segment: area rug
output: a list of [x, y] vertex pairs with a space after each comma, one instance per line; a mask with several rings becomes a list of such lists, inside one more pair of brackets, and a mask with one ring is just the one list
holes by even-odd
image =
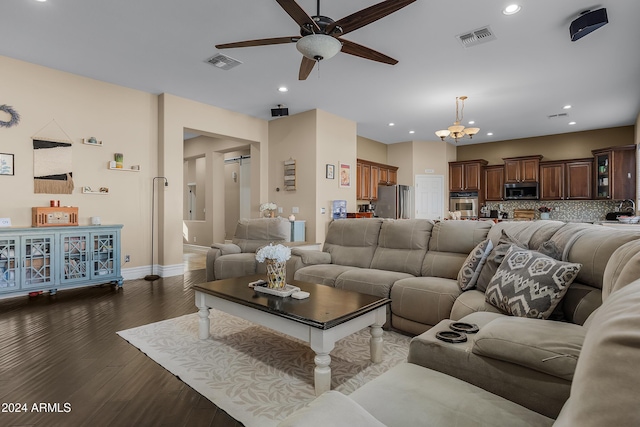
[[[203, 340], [198, 339], [198, 317], [196, 313], [118, 332], [120, 336], [246, 426], [274, 426], [281, 420], [296, 410], [303, 407], [315, 398], [313, 382], [314, 352], [305, 343], [244, 320], [216, 310], [210, 310], [211, 334], [209, 339]], [[348, 394], [399, 363], [406, 362], [410, 337], [384, 330], [383, 337], [384, 343], [383, 361], [377, 365], [370, 361], [369, 342], [370, 334], [367, 329], [338, 341], [331, 354], [332, 382], [331, 388]]]

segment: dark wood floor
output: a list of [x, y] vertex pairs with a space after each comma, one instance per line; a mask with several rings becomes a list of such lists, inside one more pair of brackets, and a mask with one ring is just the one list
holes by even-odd
[[[59, 292], [54, 296], [23, 297], [0, 301], [0, 426], [212, 426], [221, 427], [242, 425], [117, 335], [117, 331], [196, 312], [191, 285], [205, 281], [205, 270], [195, 270], [180, 276], [149, 282], [142, 280], [126, 281], [123, 289], [117, 290], [108, 285]], [[60, 411], [65, 411], [64, 403], [70, 403], [70, 412], [32, 412], [34, 403], [60, 404]], [[16, 409], [11, 404], [27, 404], [27, 413], [9, 413], [4, 411]]]

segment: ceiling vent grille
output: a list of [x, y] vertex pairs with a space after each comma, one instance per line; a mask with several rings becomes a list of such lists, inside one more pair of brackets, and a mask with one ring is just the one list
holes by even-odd
[[462, 46], [466, 48], [474, 46], [491, 41], [495, 40], [497, 39], [495, 35], [489, 26], [486, 26], [472, 31], [457, 35], [456, 37], [462, 45]]
[[221, 54], [217, 54], [206, 61], [217, 68], [224, 70], [229, 70], [243, 63], [228, 56]]
[[555, 114], [547, 116], [548, 118], [549, 119], [560, 118], [569, 116], [568, 115], [568, 113], [558, 113], [560, 114]]

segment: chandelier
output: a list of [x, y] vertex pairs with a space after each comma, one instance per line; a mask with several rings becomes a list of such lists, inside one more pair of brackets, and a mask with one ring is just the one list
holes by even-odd
[[[459, 123], [463, 120], [464, 102], [467, 98], [467, 96], [461, 96], [456, 98], [456, 118], [454, 124], [446, 130], [439, 130], [434, 133], [443, 141], [448, 137], [452, 139], [457, 143], [459, 139], [461, 139], [468, 136], [470, 139], [481, 130], [478, 128], [466, 128]], [[462, 106], [459, 110], [459, 101], [461, 101]]]

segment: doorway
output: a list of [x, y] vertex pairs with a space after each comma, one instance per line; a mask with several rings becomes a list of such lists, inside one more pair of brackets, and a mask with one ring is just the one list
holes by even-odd
[[442, 220], [444, 215], [444, 176], [440, 175], [416, 175], [415, 180], [416, 192], [415, 190], [416, 210], [415, 218], [419, 218], [435, 220]]

